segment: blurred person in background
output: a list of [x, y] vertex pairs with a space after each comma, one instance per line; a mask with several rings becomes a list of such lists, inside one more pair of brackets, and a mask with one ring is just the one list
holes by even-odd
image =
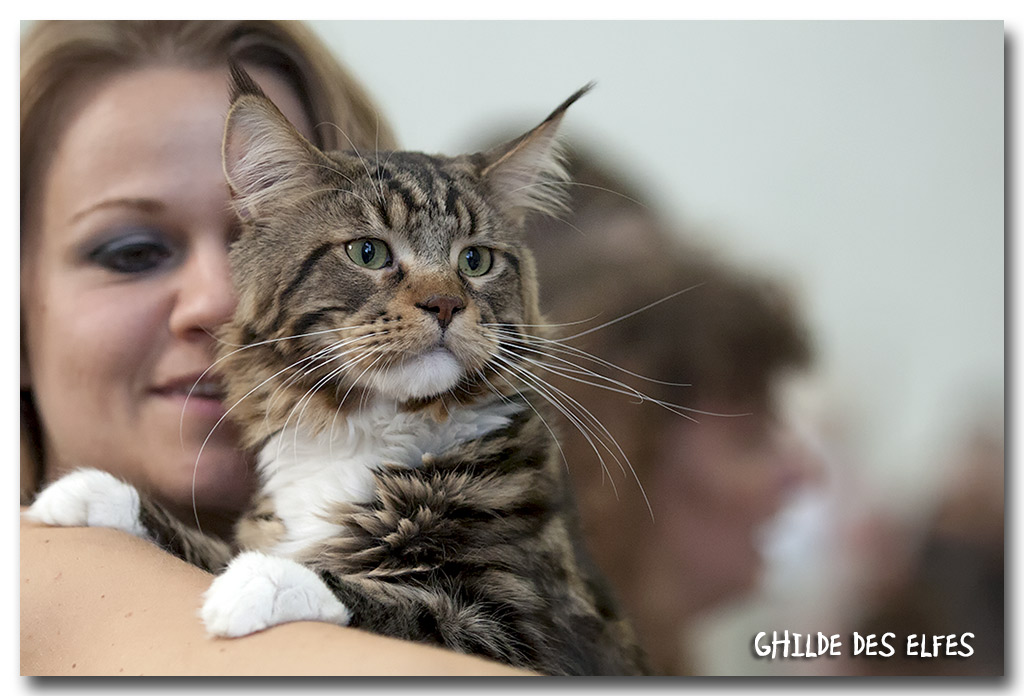
[[[543, 377], [566, 394], [551, 393], [570, 407], [575, 399], [606, 427], [618, 445], [593, 433], [588, 439], [569, 423], [560, 423], [561, 446], [578, 491], [584, 530], [596, 561], [615, 587], [640, 636], [655, 672], [686, 675], [695, 671], [682, 647], [691, 617], [754, 590], [763, 566], [759, 535], [793, 493], [816, 476], [817, 460], [787, 421], [779, 392], [790, 374], [807, 369], [812, 355], [808, 337], [790, 293], [776, 281], [736, 268], [665, 227], [625, 184], [579, 151], [569, 157], [571, 212], [561, 219], [535, 219], [528, 228], [539, 271], [542, 308], [557, 337], [627, 371], [655, 381], [642, 380], [570, 352], [553, 354], [621, 381], [655, 399], [682, 407], [664, 408], [629, 395], [589, 386], [580, 381], [598, 382], [627, 393], [623, 386], [574, 371], [556, 358], [546, 360], [553, 369]], [[575, 418], [590, 420], [577, 410]]]

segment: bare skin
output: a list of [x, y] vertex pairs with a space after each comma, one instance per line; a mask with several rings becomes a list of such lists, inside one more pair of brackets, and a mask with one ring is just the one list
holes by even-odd
[[325, 623], [305, 622], [285, 624], [240, 639], [211, 639], [196, 615], [212, 576], [139, 539], [116, 530], [97, 528], [54, 528], [21, 521], [21, 675], [269, 676], [273, 675], [332, 676], [510, 676], [526, 674], [503, 665], [425, 645], [402, 641]]

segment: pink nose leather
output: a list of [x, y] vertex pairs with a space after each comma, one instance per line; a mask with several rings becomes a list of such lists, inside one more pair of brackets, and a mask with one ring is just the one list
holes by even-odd
[[433, 295], [423, 302], [416, 305], [421, 309], [434, 315], [442, 329], [446, 329], [453, 319], [455, 314], [465, 308], [464, 302], [460, 299], [456, 297], [444, 295]]

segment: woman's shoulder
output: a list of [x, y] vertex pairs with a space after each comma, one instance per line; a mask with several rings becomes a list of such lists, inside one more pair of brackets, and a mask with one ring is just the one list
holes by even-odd
[[197, 613], [212, 576], [140, 539], [113, 529], [49, 527], [22, 519], [20, 535], [21, 577], [21, 675], [30, 675], [472, 675], [511, 675], [523, 673], [477, 658], [329, 624], [308, 622], [286, 624], [239, 639], [217, 640], [208, 638]]

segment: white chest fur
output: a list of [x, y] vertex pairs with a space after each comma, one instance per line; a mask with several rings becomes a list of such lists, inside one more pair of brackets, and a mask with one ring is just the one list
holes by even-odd
[[329, 510], [341, 502], [364, 503], [373, 499], [374, 472], [384, 464], [415, 468], [421, 465], [423, 454], [439, 455], [456, 444], [474, 439], [505, 425], [522, 406], [499, 401], [477, 408], [452, 408], [447, 419], [441, 424], [426, 414], [400, 412], [394, 402], [380, 400], [339, 421], [335, 427], [316, 436], [294, 428], [287, 428], [270, 439], [260, 453], [258, 462], [263, 482], [263, 492], [271, 497], [277, 514], [285, 525], [286, 535], [271, 553], [292, 558], [305, 549], [326, 539], [344, 533], [343, 529], [330, 521]]

